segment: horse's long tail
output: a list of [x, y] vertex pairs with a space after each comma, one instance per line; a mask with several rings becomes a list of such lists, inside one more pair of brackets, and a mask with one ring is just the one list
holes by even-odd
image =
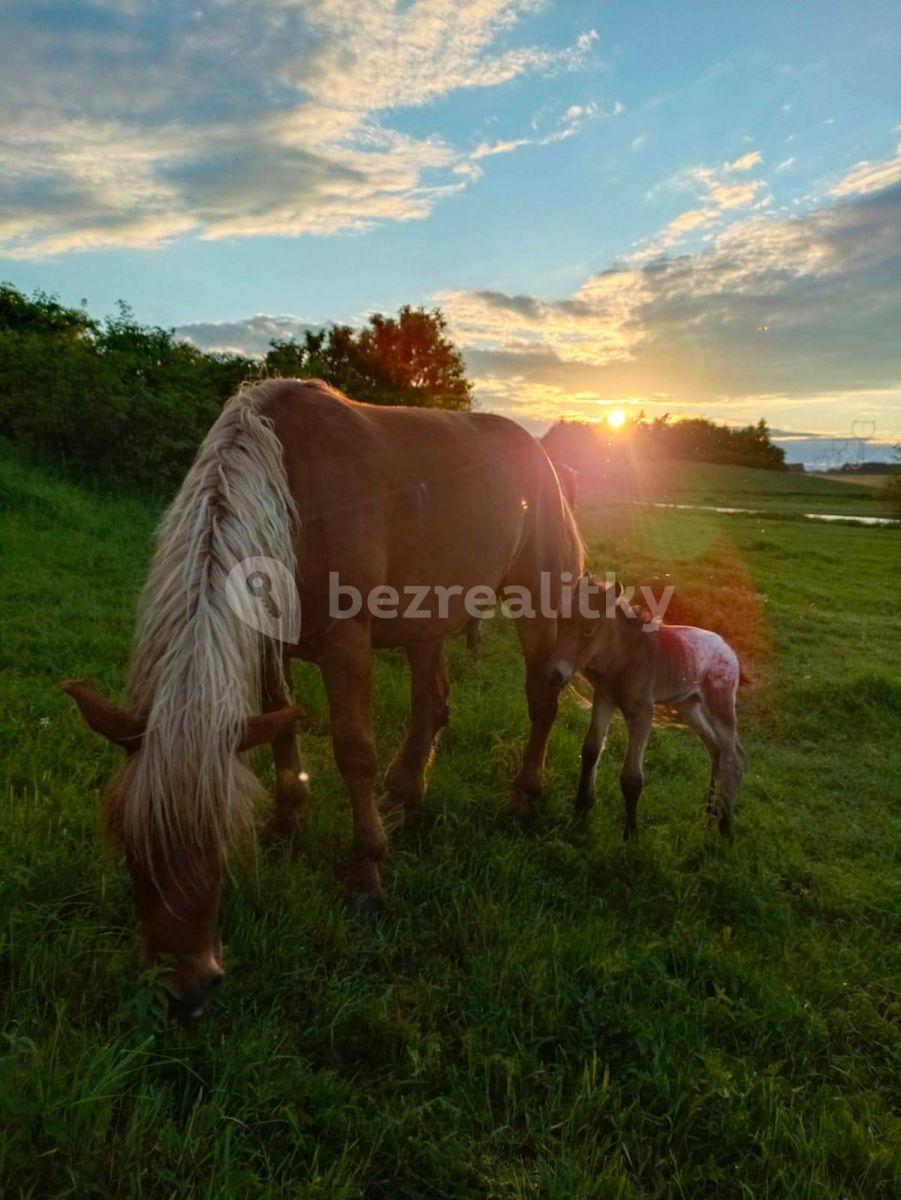
[[197, 845], [223, 856], [232, 840], [249, 824], [257, 783], [235, 754], [247, 715], [259, 711], [264, 669], [282, 670], [280, 647], [240, 618], [227, 603], [226, 580], [235, 564], [259, 555], [278, 560], [296, 578], [293, 532], [296, 515], [285, 472], [282, 445], [260, 406], [279, 381], [268, 381], [243, 388], [228, 402], [202, 444], [196, 458], [158, 530], [156, 552], [141, 598], [126, 691], [131, 707], [148, 718], [142, 750], [129, 762], [119, 788], [117, 828], [129, 850], [147, 860], [155, 850], [164, 854]]

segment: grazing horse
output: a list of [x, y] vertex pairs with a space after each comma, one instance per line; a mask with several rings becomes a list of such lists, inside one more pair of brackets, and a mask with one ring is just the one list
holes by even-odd
[[[292, 656], [318, 663], [327, 695], [335, 760], [351, 798], [354, 834], [347, 889], [372, 903], [384, 900], [379, 870], [387, 848], [376, 795], [370, 652], [376, 648], [403, 647], [411, 670], [411, 720], [405, 739], [386, 771], [382, 808], [419, 805], [435, 738], [449, 717], [442, 639], [470, 621], [471, 588], [500, 595], [512, 587], [535, 596], [535, 613], [515, 621], [524, 660], [531, 730], [510, 803], [513, 811], [525, 813], [539, 792], [548, 736], [557, 711], [557, 693], [546, 677], [562, 580], [580, 573], [583, 547], [546, 453], [524, 429], [500, 416], [366, 405], [353, 402], [320, 381], [270, 380], [244, 387], [221, 411], [160, 527], [151, 570], [140, 604], [123, 708], [78, 681], [67, 685], [89, 726], [123, 748], [127, 756], [108, 788], [104, 826], [123, 847], [136, 892], [144, 963], [168, 957], [179, 1015], [200, 1015], [223, 974], [218, 932], [221, 881], [228, 848], [251, 823], [257, 784], [240, 756], [255, 745], [271, 742], [276, 768], [276, 793], [268, 834], [290, 836], [303, 822], [309, 794], [294, 735], [304, 711], [293, 704], [288, 669]], [[275, 634], [242, 617], [228, 590], [246, 562], [253, 566], [240, 582], [278, 617]], [[301, 622], [291, 631], [284, 597], [258, 563], [280, 563], [299, 599]], [[385, 614], [386, 588], [404, 596], [397, 616]], [[543, 576], [549, 606], [537, 607]], [[351, 591], [368, 601], [352, 613]]]
[[[711, 774], [707, 797], [707, 816], [717, 816], [721, 835], [733, 837], [735, 797], [743, 774], [743, 752], [737, 739], [736, 690], [745, 679], [735, 652], [717, 633], [697, 627], [653, 624], [646, 612], [632, 608], [622, 597], [622, 584], [606, 585], [587, 575], [578, 580], [572, 614], [558, 622], [558, 639], [548, 667], [548, 677], [555, 687], [563, 687], [577, 670], [594, 686], [591, 718], [582, 749], [582, 770], [575, 808], [583, 814], [594, 804], [596, 770], [614, 710], [618, 708], [627, 722], [628, 742], [620, 779], [625, 805], [624, 837], [636, 835], [638, 805], [643, 786], [643, 761], [656, 705], [675, 712], [701, 739], [711, 759]], [[607, 605], [608, 587], [614, 588]]]

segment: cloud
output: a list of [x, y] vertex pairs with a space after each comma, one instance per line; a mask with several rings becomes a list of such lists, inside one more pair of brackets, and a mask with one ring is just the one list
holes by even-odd
[[[565, 47], [510, 45], [512, 32], [539, 6], [536, 0], [420, 0], [406, 5], [348, 0], [219, 0], [214, 7], [178, 0], [156, 6], [121, 0], [11, 0], [2, 10], [0, 34], [17, 52], [8, 56], [0, 85], [0, 251], [17, 258], [108, 246], [154, 246], [183, 233], [209, 239], [267, 234], [327, 233], [425, 217], [437, 203], [479, 177], [468, 154], [435, 136], [410, 136], [392, 125], [393, 112], [427, 106], [458, 89], [493, 88], [526, 74], [577, 70], [591, 61], [598, 35], [590, 30]], [[572, 136], [595, 114], [583, 105], [538, 145]]]
[[754, 151], [745, 154], [728, 165], [724, 170], [732, 172], [748, 170], [762, 163], [762, 156], [760, 151]]
[[896, 334], [901, 312], [901, 187], [897, 185], [791, 218], [757, 212], [722, 230], [699, 252], [616, 267], [589, 278], [572, 296], [557, 300], [492, 292], [445, 292], [437, 297], [449, 319], [453, 335], [465, 348], [469, 367], [486, 402], [532, 421], [568, 412], [586, 415], [611, 402], [638, 401], [653, 411], [705, 411], [729, 403], [731, 417], [755, 419], [765, 412], [790, 426], [811, 418], [802, 415], [816, 409], [826, 428], [844, 429], [853, 417], [868, 413], [894, 428], [901, 391], [901, 353]]
[[671, 220], [660, 233], [636, 249], [629, 257], [630, 261], [641, 262], [658, 256], [680, 243], [688, 234], [717, 224], [725, 213], [755, 205], [764, 206], [768, 201], [759, 194], [766, 184], [760, 179], [736, 181], [731, 177], [738, 173], [746, 173], [763, 162], [760, 151], [754, 150], [716, 168], [696, 165], [669, 182], [669, 187], [679, 189], [692, 188], [698, 192], [701, 206], [684, 211]]
[[193, 344], [199, 349], [212, 353], [237, 354], [252, 357], [263, 357], [269, 349], [272, 341], [300, 340], [305, 332], [318, 330], [321, 326], [293, 316], [259, 314], [237, 321], [205, 322], [194, 322], [177, 327], [175, 332], [178, 337]]
[[778, 172], [782, 172], [791, 169], [796, 161], [794, 155], [783, 160], [777, 165], [776, 170]]
[[862, 161], [832, 189], [832, 195], [840, 196], [864, 195], [884, 188], [901, 181], [901, 145], [899, 145], [893, 158], [879, 162]]
[[[619, 115], [625, 108], [617, 101], [610, 110], [605, 112], [595, 102], [570, 106], [563, 115], [556, 128], [541, 136], [524, 136], [513, 139], [479, 143], [469, 155], [467, 161], [455, 168], [458, 173], [466, 173], [467, 166], [482, 159], [499, 155], [507, 154], [528, 146], [542, 147], [569, 139], [579, 133], [584, 128], [585, 124], [598, 118], [607, 118]], [[538, 120], [533, 118], [532, 127], [537, 128]]]

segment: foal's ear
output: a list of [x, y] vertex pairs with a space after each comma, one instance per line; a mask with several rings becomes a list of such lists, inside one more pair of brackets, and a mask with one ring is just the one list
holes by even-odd
[[298, 725], [302, 728], [310, 728], [315, 720], [304, 706], [290, 706], [281, 709], [247, 718], [243, 738], [238, 747], [238, 752], [246, 751], [264, 743], [273, 741], [275, 737]]
[[620, 580], [616, 579], [613, 584], [614, 590], [614, 595], [617, 600], [622, 596], [623, 592], [623, 586]]
[[138, 749], [145, 729], [145, 720], [115, 704], [85, 682], [78, 680], [67, 680], [60, 685], [75, 701], [87, 725], [94, 731], [120, 747], [131, 754]]

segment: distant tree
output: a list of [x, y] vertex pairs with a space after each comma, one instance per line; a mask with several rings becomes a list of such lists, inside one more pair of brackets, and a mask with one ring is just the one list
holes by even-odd
[[472, 387], [466, 376], [462, 355], [446, 335], [446, 321], [441, 311], [403, 306], [395, 318], [376, 313], [360, 331], [345, 325], [333, 325], [321, 332], [306, 332], [302, 342], [290, 341], [273, 342], [264, 364], [269, 373], [287, 376], [321, 377], [359, 402], [468, 410], [472, 404]]
[[895, 515], [901, 520], [901, 444], [894, 446], [894, 456], [896, 463], [893, 473], [887, 479], [885, 485], [885, 492], [892, 506]]
[[612, 431], [605, 422], [596, 423], [561, 421], [554, 424], [541, 440], [552, 459], [569, 465], [582, 472], [602, 471], [609, 476], [629, 472], [632, 455], [737, 465], [777, 470], [786, 470], [784, 450], [773, 445], [767, 423], [762, 419], [755, 424], [736, 429], [701, 418], [687, 418], [673, 422], [668, 414], [651, 420], [640, 414], [618, 430]]

